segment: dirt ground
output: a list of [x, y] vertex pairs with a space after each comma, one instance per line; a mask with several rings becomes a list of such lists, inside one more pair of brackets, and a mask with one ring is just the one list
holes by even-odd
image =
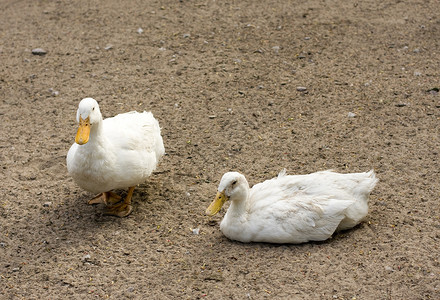
[[[440, 121], [440, 4], [437, 0], [415, 1], [220, 1], [216, 0], [78, 1], [5, 1], [0, 2], [0, 95], [1, 99], [0, 156], [0, 299], [418, 299], [440, 299], [439, 129]], [[225, 171], [241, 171], [252, 184], [274, 177], [283, 167], [292, 175], [331, 169], [342, 172], [376, 171], [380, 181], [371, 195], [369, 215], [364, 223], [325, 242], [298, 245], [244, 244], [226, 239], [218, 229], [224, 211], [210, 219], [203, 212], [214, 197], [219, 180]], [[104, 207], [85, 204], [92, 195], [80, 189], [67, 174], [65, 158], [76, 132], [75, 114], [79, 101], [87, 96], [97, 99], [105, 117], [133, 110], [151, 110], [161, 125], [167, 154], [151, 178], [135, 190], [133, 214], [123, 219], [101, 215]], [[31, 53], [35, 48], [44, 48], [45, 56]]]

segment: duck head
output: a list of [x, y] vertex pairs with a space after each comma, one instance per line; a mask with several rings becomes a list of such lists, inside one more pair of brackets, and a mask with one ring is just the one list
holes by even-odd
[[76, 117], [78, 124], [79, 122], [79, 127], [75, 138], [75, 142], [80, 145], [86, 144], [89, 139], [91, 128], [93, 125], [98, 123], [102, 121], [102, 115], [99, 108], [97, 101], [91, 98], [84, 98], [79, 104]]
[[207, 215], [212, 216], [218, 213], [226, 201], [230, 199], [232, 201], [242, 201], [246, 200], [248, 194], [249, 188], [248, 182], [245, 177], [241, 174], [237, 172], [229, 172], [224, 174], [220, 182], [218, 189], [217, 194], [214, 200], [207, 209], [206, 212]]

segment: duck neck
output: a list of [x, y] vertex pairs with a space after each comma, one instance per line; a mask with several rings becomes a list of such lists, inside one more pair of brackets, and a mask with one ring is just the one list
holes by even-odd
[[229, 209], [228, 208], [228, 212], [231, 211], [232, 216], [244, 216], [247, 211], [248, 205], [249, 191], [249, 187], [247, 184], [246, 187], [241, 190], [240, 193], [231, 198], [231, 205]]
[[103, 127], [102, 120], [100, 120], [100, 121], [93, 124], [90, 131], [90, 138], [88, 143], [91, 143], [92, 145], [101, 144], [104, 142]]

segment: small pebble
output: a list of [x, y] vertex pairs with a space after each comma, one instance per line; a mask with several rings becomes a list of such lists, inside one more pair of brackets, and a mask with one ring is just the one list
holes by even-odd
[[32, 54], [34, 55], [38, 55], [42, 56], [46, 54], [47, 52], [47, 51], [41, 48], [36, 48], [32, 50]]
[[356, 115], [356, 114], [352, 112], [348, 112], [347, 116], [350, 118], [354, 118]]
[[296, 89], [298, 90], [296, 91], [303, 92], [307, 91], [307, 88], [305, 87], [297, 87]]
[[15, 272], [19, 271], [21, 269], [18, 267], [14, 268], [13, 267], [12, 271]]
[[306, 40], [310, 40], [312, 38], [308, 37], [303, 38]]
[[395, 270], [391, 267], [387, 266], [385, 266], [385, 270], [390, 271], [388, 272], [392, 272]]
[[129, 292], [133, 292], [134, 290], [134, 288], [132, 287], [130, 287], [126, 290]]
[[142, 34], [143, 33], [143, 29], [142, 28], [138, 28], [137, 31], [138, 34]]
[[44, 204], [43, 202], [43, 207], [50, 207], [52, 204], [52, 202], [45, 202]]
[[216, 118], [216, 115], [211, 115], [210, 114], [209, 119], [213, 119]]
[[59, 91], [57, 91], [52, 88], [50, 88], [49, 91], [51, 94], [51, 95], [55, 97], [59, 95]]
[[108, 45], [103, 49], [107, 50], [111, 50], [113, 47], [114, 46], [110, 44]]
[[166, 51], [166, 48], [165, 47], [161, 47], [157, 50], [162, 51]]
[[278, 53], [280, 49], [280, 46], [275, 46], [271, 48], [273, 49], [275, 53]]
[[192, 233], [195, 235], [199, 235], [200, 229], [201, 228], [194, 228], [196, 229], [192, 229]]
[[386, 202], [384, 201], [377, 201], [377, 204], [383, 206], [387, 207], [388, 206]]
[[83, 261], [87, 261], [91, 259], [91, 257], [88, 253], [86, 256], [85, 254], [82, 258]]
[[185, 33], [184, 35], [183, 33], [183, 38], [189, 38], [191, 35], [189, 33]]
[[423, 74], [421, 72], [415, 71], [414, 74], [414, 76], [420, 76]]
[[415, 53], [419, 53], [420, 51], [421, 50], [417, 48], [412, 51]]
[[427, 92], [433, 95], [437, 95], [439, 93], [440, 89], [438, 88], [431, 88], [433, 89], [429, 89]]
[[2, 248], [6, 247], [6, 243], [2, 242], [0, 242], [0, 247], [2, 247]]

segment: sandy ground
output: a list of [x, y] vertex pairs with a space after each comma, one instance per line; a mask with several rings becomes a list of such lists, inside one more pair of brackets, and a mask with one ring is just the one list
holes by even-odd
[[[440, 299], [439, 145], [440, 105], [440, 4], [437, 0], [415, 1], [150, 1], [2, 1], [0, 5], [0, 119], [0, 164], [0, 299]], [[364, 223], [325, 242], [296, 245], [246, 244], [229, 241], [218, 229], [225, 210], [211, 219], [203, 215], [224, 172], [234, 170], [244, 173], [251, 185], [274, 176], [284, 167], [291, 174], [304, 174], [326, 169], [347, 173], [375, 169], [380, 181], [371, 195], [369, 215]], [[123, 219], [101, 215], [104, 208], [85, 204], [92, 195], [80, 189], [67, 174], [65, 157], [76, 132], [75, 114], [79, 101], [86, 96], [97, 99], [105, 117], [132, 110], [151, 110], [161, 124], [167, 154], [153, 176], [135, 190], [133, 214]], [[31, 54], [36, 47], [46, 50], [46, 55]]]

